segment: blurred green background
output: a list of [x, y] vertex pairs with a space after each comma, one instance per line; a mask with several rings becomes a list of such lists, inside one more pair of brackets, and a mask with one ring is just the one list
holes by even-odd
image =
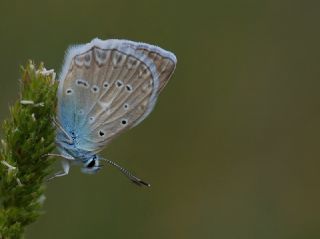
[[218, 239], [279, 238], [320, 238], [320, 180], [319, 171], [320, 99], [319, 95], [320, 79], [320, 28], [319, 1], [221, 1], [174, 1], [170, 0], [148, 1], [70, 0], [34, 1], [0, 0], [0, 69], [1, 73], [0, 120], [8, 116], [8, 107], [17, 98], [18, 90], [19, 66], [31, 58], [37, 62], [43, 61], [47, 68], [54, 68], [59, 73], [65, 51], [70, 44], [89, 42], [93, 38], [122, 38], [156, 44], [177, 54], [178, 62], [177, 69], [171, 81], [160, 97], [155, 110], [142, 124], [118, 138], [103, 152], [104, 156], [121, 164], [152, 184], [150, 189], [136, 187], [114, 169], [109, 167], [94, 176], [81, 174], [79, 168], [73, 167], [69, 176], [55, 180], [47, 185], [45, 214], [27, 230], [27, 238], [80, 238], [151, 238]]

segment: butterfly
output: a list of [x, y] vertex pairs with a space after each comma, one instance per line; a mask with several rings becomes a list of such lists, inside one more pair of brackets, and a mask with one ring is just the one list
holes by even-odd
[[56, 128], [56, 142], [59, 154], [49, 154], [53, 156], [57, 156], [62, 158], [63, 171], [56, 174], [50, 179], [67, 175], [72, 162], [82, 166], [81, 170], [85, 173], [97, 173], [101, 167], [101, 162], [106, 162], [117, 168], [136, 184], [150, 186], [149, 184], [135, 176], [125, 169], [112, 161], [103, 158], [98, 155], [115, 137], [139, 124], [150, 114], [154, 107], [158, 97], [172, 75], [175, 69], [177, 61], [174, 54], [159, 47], [144, 43], [135, 42], [127, 40], [101, 40], [96, 38], [89, 43], [70, 47], [67, 52], [59, 79], [59, 83], [57, 95], [57, 115], [54, 121]]

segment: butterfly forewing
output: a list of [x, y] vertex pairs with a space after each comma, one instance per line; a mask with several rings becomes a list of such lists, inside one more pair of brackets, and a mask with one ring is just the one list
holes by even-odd
[[118, 134], [127, 129], [131, 128], [143, 120], [151, 111], [154, 106], [157, 96], [168, 80], [174, 70], [176, 61], [174, 55], [157, 47], [151, 46], [147, 44], [136, 43], [128, 41], [117, 40], [101, 41], [96, 39], [89, 44], [81, 46], [70, 52], [67, 56], [67, 64], [69, 58], [69, 68], [64, 70], [59, 88], [58, 117], [63, 127], [69, 132], [74, 132], [77, 142], [79, 148], [90, 151], [95, 152], [102, 150], [105, 145]]
[[154, 51], [143, 48], [141, 45], [139, 49], [138, 47], [138, 51], [146, 55], [153, 61], [156, 66], [157, 71], [159, 74], [159, 84], [158, 93], [160, 93], [167, 83], [174, 71], [176, 62], [175, 63], [175, 59], [169, 58], [171, 57], [160, 55], [162, 54], [155, 51]]
[[127, 42], [128, 43], [124, 43], [129, 47], [135, 49], [136, 51], [145, 55], [155, 64], [157, 72], [159, 73], [159, 85], [158, 94], [164, 88], [173, 73], [175, 69], [176, 63], [176, 59], [175, 55], [170, 52], [162, 50], [161, 48], [151, 45], [143, 43]]

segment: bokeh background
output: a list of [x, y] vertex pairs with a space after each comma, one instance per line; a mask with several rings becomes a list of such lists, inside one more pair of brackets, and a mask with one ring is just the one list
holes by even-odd
[[81, 174], [79, 168], [73, 167], [69, 176], [55, 180], [49, 184], [46, 193], [45, 214], [27, 230], [27, 238], [60, 238], [132, 238], [175, 239], [212, 238], [227, 239], [270, 238], [277, 239], [320, 238], [320, 178], [319, 174], [320, 96], [320, 56], [319, 1], [289, 1], [217, 0], [179, 1], [167, 0], [149, 1], [69, 0], [36, 1], [0, 0], [0, 69], [1, 73], [0, 120], [8, 116], [8, 106], [17, 99], [18, 89], [19, 66], [31, 59], [59, 72], [66, 48], [71, 44], [88, 42], [93, 38], [123, 38], [156, 44], [177, 54], [178, 62], [177, 69], [171, 81], [161, 95], [155, 110], [142, 124], [113, 141], [104, 152], [104, 156], [121, 164], [153, 184], [150, 189], [136, 187], [114, 169], [109, 167], [94, 176]]

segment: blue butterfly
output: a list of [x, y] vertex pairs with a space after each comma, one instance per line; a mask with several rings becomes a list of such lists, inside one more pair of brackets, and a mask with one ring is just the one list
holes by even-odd
[[107, 144], [119, 134], [135, 126], [145, 119], [153, 109], [159, 94], [169, 80], [175, 69], [177, 60], [174, 54], [152, 45], [125, 40], [106, 40], [94, 39], [90, 43], [71, 47], [67, 52], [59, 81], [58, 94], [57, 118], [54, 122], [57, 128], [56, 143], [60, 154], [49, 154], [53, 156], [58, 156], [62, 158], [63, 172], [55, 174], [52, 178], [67, 175], [69, 171], [71, 162], [81, 165], [83, 173], [96, 173], [101, 167], [102, 160], [116, 167], [130, 179], [139, 185], [150, 185], [110, 160], [102, 158], [96, 154], [104, 149]]

